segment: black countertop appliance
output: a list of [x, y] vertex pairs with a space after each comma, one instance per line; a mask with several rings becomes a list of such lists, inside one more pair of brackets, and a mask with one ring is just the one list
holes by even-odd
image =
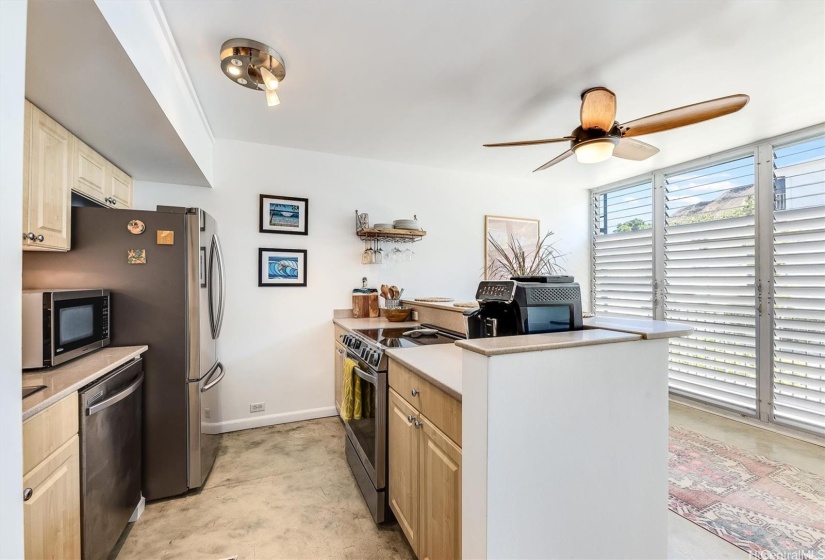
[[466, 311], [465, 315], [468, 338], [476, 338], [557, 332], [582, 329], [582, 313], [581, 292], [579, 284], [573, 281], [573, 276], [537, 276], [533, 277], [517, 277], [504, 281], [481, 281], [476, 294], [476, 299], [480, 308]]

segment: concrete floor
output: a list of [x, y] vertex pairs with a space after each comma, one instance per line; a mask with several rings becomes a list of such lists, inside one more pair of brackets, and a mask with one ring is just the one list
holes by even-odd
[[[178, 498], [148, 504], [142, 518], [128, 529], [120, 544], [118, 559], [246, 559], [349, 558], [354, 559], [387, 558], [412, 559], [414, 555], [396, 524], [380, 527], [375, 525], [350, 473], [343, 454], [343, 428], [336, 417], [225, 434], [222, 438], [221, 448], [212, 473], [201, 491]], [[823, 472], [823, 448], [671, 402], [670, 423], [814, 472]], [[669, 511], [669, 558], [690, 560], [749, 559], [747, 553]]]

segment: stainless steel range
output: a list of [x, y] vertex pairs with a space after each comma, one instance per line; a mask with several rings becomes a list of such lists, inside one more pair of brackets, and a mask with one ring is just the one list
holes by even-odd
[[[387, 378], [388, 362], [385, 350], [389, 348], [407, 348], [423, 345], [453, 343], [464, 336], [428, 325], [416, 328], [385, 328], [356, 330], [340, 337], [340, 342], [347, 347], [347, 355], [357, 363], [354, 372], [360, 379], [374, 387], [368, 394], [371, 401], [365, 408], [374, 411], [374, 415], [345, 421], [347, 460], [373, 516], [378, 524], [392, 517], [387, 502], [387, 452], [388, 382]], [[413, 331], [422, 329], [429, 329], [425, 335]]]

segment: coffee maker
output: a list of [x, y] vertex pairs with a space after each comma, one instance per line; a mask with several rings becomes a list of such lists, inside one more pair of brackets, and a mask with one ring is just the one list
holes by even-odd
[[582, 330], [582, 308], [580, 287], [571, 276], [532, 276], [530, 277], [514, 277], [510, 280], [500, 281], [482, 281], [479, 285], [476, 296], [480, 308], [464, 312], [468, 338], [477, 338], [546, 333], [576, 330]]

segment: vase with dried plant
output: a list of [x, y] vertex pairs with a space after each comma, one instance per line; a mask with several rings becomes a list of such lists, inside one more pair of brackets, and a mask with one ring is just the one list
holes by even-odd
[[487, 278], [493, 280], [508, 280], [512, 277], [555, 275], [564, 274], [566, 269], [559, 263], [566, 257], [555, 246], [556, 241], [550, 241], [554, 233], [551, 231], [536, 240], [535, 244], [525, 244], [521, 239], [514, 235], [509, 236], [507, 243], [501, 244], [492, 234], [488, 235], [490, 260], [485, 270]]

